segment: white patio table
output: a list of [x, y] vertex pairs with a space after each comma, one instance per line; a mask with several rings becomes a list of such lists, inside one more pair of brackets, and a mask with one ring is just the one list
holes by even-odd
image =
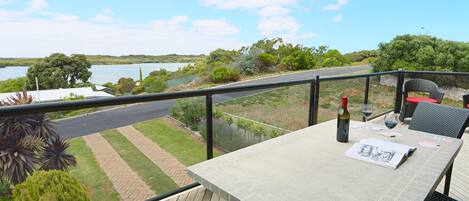
[[[349, 143], [340, 143], [336, 141], [336, 120], [331, 120], [284, 135], [189, 167], [188, 174], [195, 180], [227, 201], [237, 200], [256, 201], [275, 201], [350, 200], [411, 200], [415, 201], [424, 200], [435, 190], [449, 166], [454, 160], [462, 145], [462, 140], [453, 138], [446, 138], [439, 147], [435, 148], [424, 147], [419, 145], [420, 140], [434, 140], [434, 135], [398, 127], [393, 130], [403, 135], [393, 138], [394, 142], [417, 147], [416, 151], [401, 165], [396, 169], [388, 168], [350, 158], [343, 154], [355, 143], [364, 138], [385, 138], [376, 132], [369, 129], [350, 127]], [[360, 122], [351, 121], [352, 126]]]

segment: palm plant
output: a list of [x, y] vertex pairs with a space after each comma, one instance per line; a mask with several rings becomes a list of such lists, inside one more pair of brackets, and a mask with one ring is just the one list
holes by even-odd
[[[76, 163], [75, 158], [65, 152], [69, 144], [60, 138], [56, 132], [52, 121], [48, 118], [47, 114], [29, 114], [27, 115], [22, 115], [6, 117], [0, 117], [0, 178], [5, 178], [14, 184], [20, 183], [33, 173], [38, 166], [45, 170], [56, 169], [64, 170]], [[32, 103], [33, 98], [25, 92], [21, 92], [0, 102], [0, 106], [10, 106], [28, 104]]]

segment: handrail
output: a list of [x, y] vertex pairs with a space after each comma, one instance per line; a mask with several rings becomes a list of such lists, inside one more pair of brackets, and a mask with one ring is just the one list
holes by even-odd
[[[28, 114], [52, 112], [87, 108], [96, 107], [111, 106], [138, 103], [167, 100], [202, 96], [240, 92], [289, 86], [303, 84], [312, 83], [316, 78], [311, 79], [307, 79], [290, 81], [273, 83], [226, 87], [212, 88], [187, 91], [178, 92], [162, 93], [128, 96], [113, 97], [105, 98], [68, 101], [64, 102], [46, 103], [41, 103], [26, 105], [21, 105], [4, 107], [0, 107], [0, 116], [12, 116]], [[394, 74], [398, 71], [389, 71], [387, 72], [383, 72], [342, 76], [320, 77], [319, 80], [339, 80], [390, 74]]]
[[[366, 78], [364, 104], [368, 103], [370, 77], [384, 75], [396, 75], [397, 77], [395, 102], [394, 111], [399, 113], [402, 102], [402, 88], [405, 74], [431, 74], [444, 75], [469, 76], [469, 72], [446, 72], [424, 71], [411, 71], [399, 70], [397, 71], [391, 71], [341, 76], [334, 76], [320, 77], [316, 74], [315, 78], [282, 82], [241, 86], [236, 86], [213, 88], [179, 92], [163, 93], [129, 96], [71, 101], [51, 103], [42, 103], [26, 105], [0, 107], [0, 117], [39, 113], [62, 111], [94, 107], [110, 106], [128, 104], [168, 100], [193, 97], [205, 97], [206, 115], [207, 120], [213, 119], [213, 95], [275, 88], [303, 84], [310, 84], [310, 92], [308, 125], [310, 126], [317, 123], [320, 81], [324, 81], [343, 80], [359, 78]], [[206, 121], [207, 133], [207, 159], [213, 158], [213, 126], [212, 121]], [[201, 184], [193, 183], [175, 190], [150, 199], [148, 200], [160, 200], [197, 186]], [[390, 111], [388, 111], [371, 118], [376, 118]]]

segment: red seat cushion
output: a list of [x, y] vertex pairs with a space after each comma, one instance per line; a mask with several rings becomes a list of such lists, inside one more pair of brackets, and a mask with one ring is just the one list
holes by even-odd
[[425, 97], [407, 97], [406, 100], [406, 102], [411, 103], [427, 102], [433, 103], [437, 103], [438, 101], [436, 99]]
[[466, 108], [469, 108], [469, 104], [468, 105], [467, 103]]

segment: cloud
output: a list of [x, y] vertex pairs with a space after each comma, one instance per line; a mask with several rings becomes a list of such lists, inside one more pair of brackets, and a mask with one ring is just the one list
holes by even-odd
[[[57, 15], [48, 19], [41, 18], [23, 17], [12, 20], [0, 20], [1, 33], [0, 38], [12, 38], [16, 40], [3, 40], [0, 49], [0, 55], [7, 57], [43, 57], [55, 52], [62, 52], [66, 54], [78, 53], [89, 54], [125, 55], [132, 54], [169, 54], [173, 53], [184, 54], [196, 54], [207, 53], [217, 48], [235, 49], [245, 45], [232, 37], [240, 30], [233, 25], [222, 19], [208, 19], [196, 20], [184, 26], [190, 20], [185, 16], [177, 16], [167, 19], [161, 19], [139, 24], [121, 24], [117, 23], [103, 24], [78, 19], [70, 15]], [[59, 20], [70, 20], [66, 24]]]
[[0, 0], [0, 6], [10, 4], [15, 2], [15, 0]]
[[46, 0], [31, 0], [27, 2], [27, 6], [26, 11], [30, 12], [34, 12], [42, 10], [48, 7], [48, 4]]
[[261, 8], [273, 5], [289, 5], [297, 2], [297, 0], [201, 0], [200, 2], [204, 5], [206, 6], [215, 7], [219, 9], [252, 9]]
[[181, 24], [186, 22], [190, 19], [186, 16], [176, 15], [178, 16], [173, 16], [169, 21], [170, 24]]
[[100, 13], [98, 13], [92, 20], [92, 21], [100, 23], [110, 23], [114, 22], [114, 20], [112, 16], [106, 14]]
[[339, 14], [331, 19], [335, 22], [341, 22], [342, 20], [342, 14]]
[[109, 15], [113, 14], [112, 9], [108, 8], [105, 8], [101, 10], [101, 12]]
[[236, 26], [229, 23], [224, 19], [200, 19], [202, 20], [197, 20], [193, 22], [192, 21], [193, 30], [197, 33], [199, 33], [210, 36], [231, 36], [239, 33], [239, 29]]
[[288, 16], [276, 16], [272, 17], [266, 18], [261, 18], [261, 19], [258, 25], [258, 28], [261, 34], [265, 36], [287, 33], [292, 34], [298, 32], [300, 26], [295, 18]]
[[78, 21], [80, 18], [78, 16], [74, 15], [59, 14], [55, 14], [52, 18], [52, 20], [64, 22]]
[[326, 11], [336, 11], [341, 10], [341, 8], [347, 4], [348, 4], [348, 0], [337, 0], [337, 2], [333, 4], [328, 4], [327, 6], [323, 7], [323, 10]]
[[302, 34], [298, 37], [300, 37], [300, 39], [309, 39], [316, 38], [317, 36], [317, 34], [312, 32], [308, 33]]
[[307, 36], [311, 36], [311, 34], [305, 34], [300, 33], [301, 25], [296, 18], [290, 15], [291, 10], [288, 8], [290, 7], [298, 2], [298, 0], [199, 0], [204, 6], [213, 7], [217, 9], [225, 9], [223, 10], [236, 9], [245, 10], [249, 12], [254, 13], [259, 17], [259, 21], [257, 27], [260, 34], [264, 37], [281, 37], [285, 39], [285, 41], [293, 42], [300, 39], [306, 39], [301, 35]]
[[291, 11], [290, 10], [281, 6], [277, 5], [275, 5], [271, 6], [263, 7], [258, 13], [258, 15], [263, 17], [276, 16], [289, 15], [287, 14]]

